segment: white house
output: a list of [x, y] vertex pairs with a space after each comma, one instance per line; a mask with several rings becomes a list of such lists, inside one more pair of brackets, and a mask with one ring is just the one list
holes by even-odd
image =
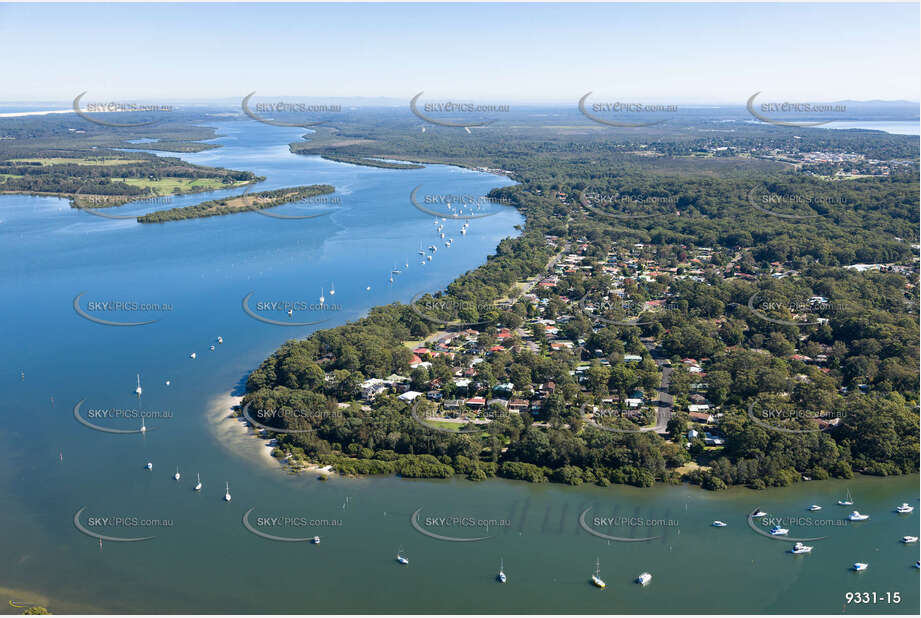
[[407, 402], [411, 402], [421, 395], [423, 394], [414, 390], [410, 390], [398, 396], [398, 399]]
[[372, 378], [360, 383], [359, 387], [363, 398], [368, 400], [372, 399], [387, 389], [390, 384], [384, 380], [377, 378]]

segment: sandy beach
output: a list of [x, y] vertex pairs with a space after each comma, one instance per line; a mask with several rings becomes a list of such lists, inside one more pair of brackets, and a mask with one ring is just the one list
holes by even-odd
[[[272, 456], [273, 446], [272, 441], [261, 437], [255, 430], [248, 426], [243, 418], [234, 416], [233, 408], [241, 403], [242, 397], [227, 393], [216, 397], [210, 403], [208, 409], [208, 419], [216, 440], [227, 450], [265, 467], [280, 468], [286, 461]], [[301, 471], [322, 473], [329, 475], [336, 474], [330, 466], [307, 465]]]
[[207, 413], [210, 427], [218, 441], [226, 450], [264, 466], [279, 467], [283, 461], [271, 456], [273, 448], [268, 440], [261, 437], [252, 429], [246, 426], [245, 421], [240, 417], [235, 417], [233, 407], [240, 404], [242, 397], [236, 396], [227, 393], [216, 397], [210, 402]]

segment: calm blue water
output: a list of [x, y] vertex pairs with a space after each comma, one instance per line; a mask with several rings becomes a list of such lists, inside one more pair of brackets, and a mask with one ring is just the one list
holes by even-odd
[[[363, 168], [289, 154], [287, 145], [299, 132], [250, 123], [229, 123], [222, 126], [221, 148], [183, 158], [267, 175], [259, 189], [314, 183], [333, 183], [342, 202], [327, 217], [287, 222], [252, 213], [153, 225], [99, 218], [69, 207], [63, 199], [0, 196], [0, 320], [2, 405], [0, 411], [0, 597], [46, 605], [54, 611], [261, 613], [272, 612], [799, 612], [916, 612], [918, 547], [897, 543], [904, 534], [918, 534], [918, 515], [896, 516], [891, 509], [904, 500], [917, 506], [918, 477], [806, 483], [785, 490], [708, 493], [692, 487], [628, 488], [570, 487], [507, 482], [421, 481], [381, 478], [317, 480], [314, 474], [288, 475], [262, 456], [263, 446], [226, 417], [226, 396], [257, 364], [288, 338], [306, 336], [312, 328], [285, 328], [257, 322], [243, 313], [240, 300], [251, 291], [256, 298], [316, 301], [322, 290], [342, 311], [297, 314], [298, 320], [325, 319], [328, 327], [359, 316], [370, 307], [437, 289], [479, 263], [522, 221], [513, 210], [473, 221], [467, 237], [456, 234], [461, 222], [444, 223], [456, 243], [423, 268], [415, 255], [420, 245], [440, 244], [431, 218], [412, 208], [407, 196], [417, 184], [434, 193], [480, 195], [508, 180], [446, 166], [404, 171]], [[766, 539], [745, 527], [745, 514], [758, 505], [780, 516], [798, 516], [811, 501], [823, 503], [830, 519], [844, 514], [833, 502], [849, 488], [872, 521], [850, 527], [824, 526], [814, 555], [801, 558], [784, 553], [789, 544]], [[147, 420], [148, 434], [116, 435], [89, 430], [73, 419], [74, 404], [83, 399], [82, 415], [99, 408], [138, 408], [134, 391], [137, 372], [143, 383], [142, 409], [171, 415]], [[171, 311], [93, 313], [111, 320], [160, 320], [142, 327], [107, 327], [79, 317], [72, 308], [75, 295], [87, 291], [81, 302], [110, 300], [171, 304]], [[602, 528], [608, 534], [661, 537], [646, 543], [611, 543], [582, 531], [576, 518], [589, 506], [595, 514], [670, 520], [676, 524]], [[245, 530], [241, 518], [252, 507], [254, 517], [306, 517], [312, 525], [259, 528], [281, 537], [322, 537], [322, 544], [271, 542]], [[901, 606], [846, 607], [846, 591], [901, 591]], [[123, 537], [155, 536], [147, 542], [98, 542], [76, 531], [72, 518], [84, 506], [80, 522], [101, 534]], [[448, 542], [423, 535], [410, 525], [417, 508], [427, 531], [455, 537], [489, 536], [480, 542]], [[598, 558], [609, 589], [601, 593], [586, 583]], [[497, 523], [439, 526], [427, 518], [466, 517]], [[292, 215], [325, 210], [316, 204], [276, 208]], [[102, 420], [99, 425], [136, 429], [137, 419]], [[645, 569], [656, 578], [645, 590], [630, 581]], [[240, 191], [176, 198], [171, 207]], [[500, 587], [493, 578], [502, 559], [510, 582]], [[861, 576], [846, 570], [857, 559], [872, 563]], [[390, 285], [389, 270], [408, 261], [411, 266]], [[157, 207], [146, 203], [106, 212], [145, 212]], [[402, 545], [412, 563], [399, 567], [393, 556]], [[163, 520], [159, 526], [130, 526], [133, 518]], [[793, 533], [811, 536], [817, 529], [800, 524]], [[232, 503], [222, 501], [225, 481], [231, 483]], [[714, 518], [730, 522], [724, 530], [709, 527]], [[204, 490], [191, 490], [200, 472]], [[183, 476], [178, 483], [171, 478], [178, 464]]]
[[847, 121], [833, 122], [823, 126], [822, 128], [837, 129], [862, 129], [882, 131], [892, 134], [911, 135], [917, 135], [921, 134], [921, 122], [916, 121]]

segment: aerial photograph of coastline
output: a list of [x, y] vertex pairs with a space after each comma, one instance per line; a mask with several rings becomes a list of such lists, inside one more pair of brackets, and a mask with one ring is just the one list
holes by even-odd
[[117, 615], [916, 615], [920, 614], [919, 391], [921, 224], [921, 2], [795, 2], [0, 2], [0, 610], [0, 614]]

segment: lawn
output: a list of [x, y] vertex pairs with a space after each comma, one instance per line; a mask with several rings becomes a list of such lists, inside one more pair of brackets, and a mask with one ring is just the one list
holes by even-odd
[[128, 185], [152, 190], [157, 195], [170, 195], [175, 193], [177, 189], [182, 193], [215, 190], [248, 184], [244, 182], [238, 182], [229, 186], [217, 178], [200, 178], [196, 179], [173, 177], [165, 177], [157, 180], [142, 178], [131, 178], [123, 179], [113, 178], [113, 181], [123, 182]]
[[72, 158], [64, 157], [58, 158], [10, 159], [9, 163], [39, 163], [43, 166], [62, 164], [73, 164], [85, 166], [111, 166], [146, 163], [148, 161], [136, 159], [128, 159], [113, 157]]

